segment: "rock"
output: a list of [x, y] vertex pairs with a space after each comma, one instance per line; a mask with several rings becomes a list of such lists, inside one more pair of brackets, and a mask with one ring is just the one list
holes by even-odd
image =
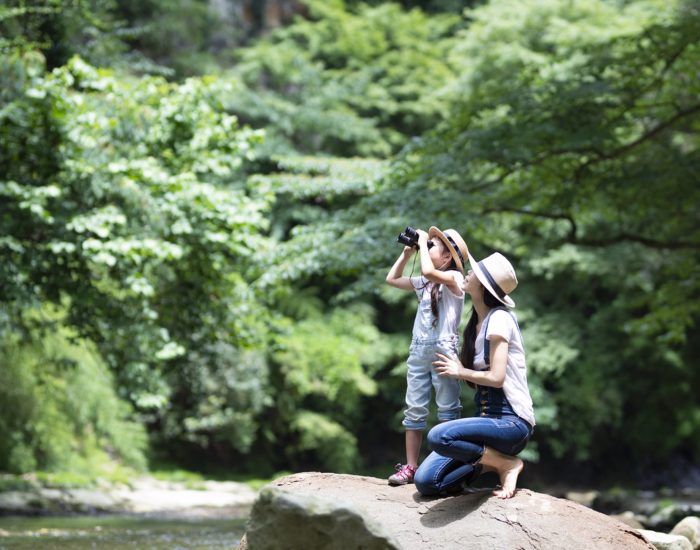
[[593, 507], [593, 503], [599, 495], [599, 491], [567, 491], [564, 496], [568, 499], [585, 506], [591, 508]]
[[682, 520], [671, 530], [670, 534], [674, 535], [683, 536], [689, 540], [694, 550], [700, 549], [700, 517], [688, 516]]
[[490, 490], [469, 490], [459, 495], [440, 498], [422, 497], [412, 485], [389, 487], [384, 479], [338, 474], [309, 472], [284, 477], [265, 487], [253, 507], [246, 538], [249, 550], [263, 550], [275, 548], [328, 550], [361, 548], [414, 549], [426, 548], [432, 550], [463, 548], [490, 550], [494, 548], [509, 548], [587, 550], [620, 549], [654, 549], [639, 532], [616, 520], [566, 499], [560, 499], [520, 488], [512, 499], [504, 500], [493, 497]]
[[658, 550], [692, 550], [692, 546], [688, 539], [682, 536], [667, 534], [649, 530], [642, 530], [644, 529], [638, 531]]
[[399, 549], [399, 544], [378, 523], [355, 507], [332, 498], [290, 491], [277, 487], [266, 487], [261, 493], [253, 508], [246, 536], [248, 548], [253, 549], [303, 548], [338, 550], [355, 548], [368, 550]]
[[190, 489], [184, 483], [162, 481], [151, 478], [142, 478], [132, 482], [130, 487], [113, 491], [113, 496], [123, 502], [126, 509], [131, 512], [142, 513], [148, 513], [161, 511], [189, 509], [207, 507], [211, 508], [222, 507], [250, 506], [258, 494], [253, 489], [241, 483], [231, 482], [203, 482], [200, 490]]
[[644, 526], [638, 517], [634, 513], [630, 511], [626, 511], [621, 514], [614, 514], [609, 516], [633, 528], [638, 529], [643, 529]]
[[592, 506], [594, 510], [610, 515], [630, 511], [641, 521], [646, 528], [660, 532], [669, 532], [679, 521], [688, 516], [700, 516], [700, 492], [694, 489], [685, 489], [681, 491], [662, 490], [658, 492], [644, 491], [626, 491], [618, 490], [602, 493], [595, 498]]

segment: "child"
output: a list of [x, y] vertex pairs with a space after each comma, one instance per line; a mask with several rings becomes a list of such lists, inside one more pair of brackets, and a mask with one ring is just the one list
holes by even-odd
[[405, 428], [406, 464], [397, 464], [395, 473], [389, 477], [389, 485], [403, 485], [412, 482], [416, 469], [431, 396], [431, 387], [435, 388], [439, 421], [459, 419], [461, 410], [459, 382], [455, 379], [438, 377], [434, 371], [432, 363], [437, 352], [450, 356], [456, 356], [458, 340], [458, 329], [465, 295], [462, 289], [464, 278], [464, 265], [468, 258], [468, 247], [457, 231], [449, 228], [443, 232], [432, 226], [428, 233], [417, 229], [422, 277], [403, 277], [404, 266], [415, 251], [414, 247], [406, 246], [386, 277], [387, 283], [395, 287], [416, 292], [419, 300], [419, 304], [413, 328], [412, 342], [409, 350], [405, 417], [403, 421]]

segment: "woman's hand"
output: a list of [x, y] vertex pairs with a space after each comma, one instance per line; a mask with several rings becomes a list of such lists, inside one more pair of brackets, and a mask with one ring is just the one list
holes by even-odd
[[416, 251], [417, 250], [415, 247], [411, 246], [404, 246], [403, 253], [403, 255], [407, 258], [411, 257]]
[[418, 240], [419, 246], [422, 242], [424, 244], [428, 242], [429, 237], [428, 233], [420, 229], [416, 229], [416, 231], [418, 235]]
[[455, 357], [450, 357], [441, 353], [436, 353], [437, 360], [432, 363], [434, 366], [436, 373], [440, 376], [444, 376], [458, 379], [462, 378], [461, 374], [465, 369], [459, 360]]

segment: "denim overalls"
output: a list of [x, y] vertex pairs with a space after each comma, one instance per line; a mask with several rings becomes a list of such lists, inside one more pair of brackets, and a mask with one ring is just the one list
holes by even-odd
[[458, 340], [457, 329], [462, 312], [464, 297], [453, 294], [445, 285], [441, 285], [438, 303], [438, 322], [433, 326], [434, 316], [431, 309], [430, 286], [422, 277], [412, 277], [411, 279], [419, 299], [419, 303], [414, 324], [412, 341], [407, 362], [407, 383], [405, 416], [402, 424], [409, 430], [423, 430], [426, 426], [432, 389], [434, 388], [439, 421], [458, 419], [461, 415], [460, 386], [459, 380], [437, 376], [432, 363], [436, 358], [436, 352], [451, 356], [457, 356]]

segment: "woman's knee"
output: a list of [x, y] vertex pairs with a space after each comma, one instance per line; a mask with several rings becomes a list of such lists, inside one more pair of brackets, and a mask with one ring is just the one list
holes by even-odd
[[450, 439], [447, 434], [443, 427], [445, 425], [437, 425], [430, 430], [427, 436], [427, 440], [429, 445], [432, 450], [439, 453], [440, 449], [444, 449], [444, 448], [449, 446]]
[[422, 470], [419, 468], [414, 477], [414, 483], [417, 490], [424, 496], [432, 496], [438, 494], [439, 490], [435, 482], [431, 471]]

